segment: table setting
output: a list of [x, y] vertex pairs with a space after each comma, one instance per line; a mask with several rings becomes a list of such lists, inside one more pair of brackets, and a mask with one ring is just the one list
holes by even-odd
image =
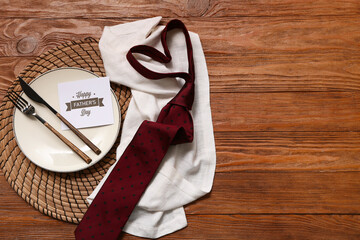
[[[277, 239], [360, 239], [360, 233], [360, 157], [360, 72], [360, 33], [359, 1], [232, 1], [227, 0], [147, 1], [37, 1], [24, 1], [2, 1], [0, 12], [0, 145], [0, 239], [35, 240], [90, 238], [110, 239], [120, 231], [119, 239], [137, 240], [145, 238], [176, 239]], [[77, 86], [76, 82], [109, 79], [112, 116], [100, 117], [104, 125], [82, 127], [76, 124], [93, 122], [95, 114], [109, 105], [95, 83]], [[191, 99], [182, 102], [191, 115], [192, 121], [176, 107], [165, 113], [166, 107], [187, 83], [188, 90], [194, 89], [194, 101], [189, 111]], [[194, 71], [190, 72], [186, 38], [182, 28], [166, 27], [170, 20], [181, 19], [189, 33], [193, 55]], [[68, 121], [100, 150], [99, 154], [64, 124], [58, 114]], [[50, 77], [62, 69], [76, 69], [87, 76], [74, 74]], [[178, 129], [179, 133], [169, 145], [162, 134], [169, 136]], [[81, 150], [81, 157], [64, 142], [69, 142]], [[33, 107], [44, 123], [31, 115]], [[216, 161], [211, 140], [215, 138]], [[154, 79], [169, 73], [175, 74], [161, 79]], [[88, 236], [79, 235], [80, 230], [88, 232]], [[161, 32], [167, 28], [167, 35], [164, 39]], [[203, 129], [213, 129], [213, 136]], [[66, 140], [56, 135], [53, 130], [59, 132]], [[40, 98], [26, 88], [27, 84]], [[185, 73], [180, 77], [174, 75], [179, 72]], [[75, 81], [76, 91], [70, 86]], [[150, 182], [144, 177], [152, 175]], [[102, 132], [108, 128], [115, 131]]]
[[0, 143], [3, 150], [0, 156], [0, 166], [8, 183], [26, 202], [44, 214], [63, 221], [79, 224], [74, 233], [75, 239], [118, 239], [122, 232], [145, 238], [158, 238], [187, 227], [186, 215], [183, 206], [198, 199], [211, 191], [215, 170], [216, 157], [209, 96], [209, 81], [205, 58], [199, 37], [196, 33], [190, 32], [180, 20], [171, 20], [164, 25], [160, 24], [161, 16], [105, 27], [100, 39], [89, 38], [65, 43], [41, 54], [24, 69], [10, 87], [0, 109], [1, 115]]

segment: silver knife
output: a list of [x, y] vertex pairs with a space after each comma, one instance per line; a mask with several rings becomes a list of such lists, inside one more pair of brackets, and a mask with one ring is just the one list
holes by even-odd
[[79, 131], [68, 121], [59, 113], [52, 107], [42, 98], [20, 77], [19, 78], [21, 87], [24, 92], [29, 98], [38, 103], [43, 104], [47, 107], [63, 122], [76, 134], [79, 138], [97, 154], [101, 154], [101, 150]]

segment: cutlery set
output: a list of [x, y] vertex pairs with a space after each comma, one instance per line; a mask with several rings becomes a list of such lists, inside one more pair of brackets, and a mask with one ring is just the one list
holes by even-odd
[[[76, 146], [72, 143], [53, 127], [45, 120], [37, 114], [34, 107], [26, 100], [14, 91], [8, 93], [8, 97], [18, 110], [27, 115], [32, 116], [39, 120], [43, 124], [50, 130], [88, 164], [93, 160], [88, 156]], [[101, 150], [79, 131], [68, 121], [42, 98], [37, 94], [20, 76], [19, 78], [20, 84], [24, 92], [29, 98], [38, 103], [43, 104], [61, 120], [66, 125], [88, 146], [98, 155], [101, 153]]]

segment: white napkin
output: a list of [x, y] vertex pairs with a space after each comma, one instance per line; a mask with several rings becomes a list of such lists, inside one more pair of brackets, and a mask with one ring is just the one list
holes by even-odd
[[[144, 193], [125, 226], [123, 231], [140, 237], [157, 238], [185, 227], [187, 223], [183, 206], [201, 197], [211, 190], [215, 170], [216, 158], [209, 95], [209, 79], [205, 59], [200, 40], [198, 35], [190, 32], [193, 48], [195, 67], [195, 97], [192, 112], [194, 123], [194, 141], [190, 143], [171, 146], [151, 183]], [[121, 142], [117, 149], [117, 161], [133, 137], [136, 131], [143, 120], [156, 121], [159, 113], [163, 106], [174, 97], [184, 83], [182, 79], [169, 78], [158, 80], [151, 80], [143, 77], [127, 62], [126, 55], [131, 46], [142, 44], [152, 46], [163, 52], [160, 37], [163, 26], [158, 26], [161, 17], [152, 18], [105, 28], [99, 43], [99, 46], [107, 75], [111, 81], [131, 88], [132, 96], [122, 130]], [[181, 31], [173, 30], [168, 33], [168, 45], [173, 58], [169, 64], [161, 64], [141, 55], [137, 56], [145, 66], [154, 71], [161, 72], [170, 72], [187, 71], [188, 67], [185, 39]], [[112, 166], [98, 186], [88, 198], [89, 203], [93, 200], [113, 168]]]

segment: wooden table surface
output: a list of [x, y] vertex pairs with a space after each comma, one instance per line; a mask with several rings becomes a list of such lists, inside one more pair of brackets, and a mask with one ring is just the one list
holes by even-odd
[[[201, 39], [207, 62], [210, 79], [211, 103], [217, 154], [217, 166], [212, 193], [187, 206], [188, 227], [162, 239], [360, 239], [360, 9], [360, 2], [356, 0], [338, 1], [288, 0], [278, 1], [264, 0], [230, 1], [195, 0], [139, 1], [91, 0], [63, 1], [52, 0], [42, 1], [0, 0], [0, 100], [4, 97], [7, 89], [24, 67], [40, 54], [66, 41], [82, 39], [89, 36], [100, 38], [103, 27], [159, 15], [164, 17], [162, 24], [175, 17], [184, 21], [190, 31], [197, 32]], [[0, 173], [0, 239], [74, 239], [73, 234], [76, 225], [53, 219], [37, 211], [18, 196]], [[124, 233], [123, 239], [140, 239]]]

